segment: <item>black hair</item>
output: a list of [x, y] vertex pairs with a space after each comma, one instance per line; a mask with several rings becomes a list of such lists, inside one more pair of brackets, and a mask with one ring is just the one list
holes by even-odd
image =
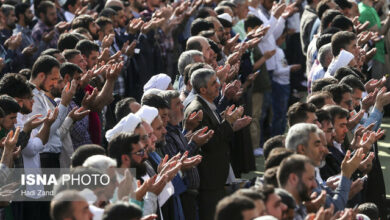
[[284, 147], [284, 143], [286, 136], [282, 135], [278, 135], [271, 138], [270, 138], [264, 143], [263, 148], [263, 154], [266, 161], [269, 155], [272, 150], [273, 149], [279, 147]]
[[317, 108], [318, 109], [322, 108], [325, 104], [326, 99], [331, 99], [333, 98], [330, 92], [324, 91], [320, 91], [322, 92], [316, 92], [311, 94], [307, 99], [307, 103], [311, 103], [315, 105]]
[[98, 51], [99, 53], [99, 46], [95, 43], [89, 40], [82, 40], [77, 43], [76, 48], [78, 50], [84, 55], [88, 58], [92, 51]]
[[271, 150], [269, 155], [267, 159], [264, 164], [265, 165], [265, 169], [268, 169], [272, 167], [279, 166], [282, 161], [286, 158], [294, 154], [294, 152], [284, 147], [278, 147]]
[[111, 8], [105, 8], [100, 12], [99, 17], [104, 17], [111, 18], [116, 15], [117, 15], [117, 12]]
[[324, 121], [332, 121], [332, 118], [329, 112], [323, 109], [318, 109], [316, 112], [317, 120], [318, 118], [319, 123], [322, 123]]
[[78, 0], [66, 0], [65, 4], [62, 6], [63, 9], [67, 11], [68, 10], [68, 6], [75, 6]]
[[354, 40], [356, 40], [356, 34], [353, 33], [348, 31], [342, 31], [337, 33], [332, 37], [331, 44], [332, 48], [332, 52], [334, 56], [335, 57], [339, 55], [341, 51], [341, 49], [345, 49], [347, 45], [348, 45]]
[[48, 55], [53, 57], [56, 58], [55, 55], [55, 54], [59, 54], [61, 53], [58, 49], [52, 48], [50, 48], [45, 50], [40, 54], [43, 55]]
[[111, 204], [106, 207], [103, 214], [102, 219], [103, 220], [116, 220], [135, 219], [139, 219], [141, 218], [143, 213], [141, 209], [137, 206], [133, 204], [129, 203], [119, 202], [117, 203]]
[[83, 73], [82, 69], [74, 63], [66, 62], [62, 64], [60, 68], [60, 73], [63, 78], [64, 78], [67, 73], [71, 78], [73, 78], [74, 74], [77, 73]]
[[334, 124], [336, 118], [342, 119], [345, 118], [349, 119], [349, 114], [348, 110], [345, 109], [337, 105], [331, 105], [329, 106], [325, 106], [323, 109], [329, 113], [332, 119], [332, 123]]
[[32, 74], [31, 72], [32, 79], [35, 79], [38, 75], [39, 73], [43, 72], [46, 76], [50, 74], [51, 74], [52, 69], [55, 67], [59, 68], [60, 67], [60, 63], [56, 59], [51, 56], [47, 55], [43, 55], [39, 57], [38, 58], [33, 65], [32, 70]]
[[338, 83], [340, 84], [329, 85], [323, 88], [323, 91], [327, 91], [331, 93], [334, 101], [337, 105], [338, 104], [342, 101], [344, 93], [352, 93], [352, 88], [349, 86], [343, 83]]
[[352, 4], [352, 3], [347, 0], [335, 0], [335, 2], [340, 8], [344, 10], [345, 9], [351, 9], [353, 5]]
[[94, 155], [105, 155], [105, 150], [102, 146], [94, 144], [84, 144], [86, 145], [79, 146], [73, 153], [71, 157], [71, 166], [73, 167], [82, 166], [86, 159]]
[[338, 80], [334, 78], [328, 77], [326, 78], [324, 78], [316, 80], [312, 83], [312, 92], [317, 92], [322, 91], [322, 90], [325, 86], [333, 84], [337, 84], [338, 82]]
[[340, 83], [344, 83], [352, 88], [352, 90], [357, 89], [362, 91], [363, 92], [365, 91], [365, 87], [363, 83], [356, 76], [350, 75], [349, 76], [345, 76], [340, 82]]
[[67, 49], [63, 51], [63, 55], [65, 58], [65, 59], [69, 61], [70, 60], [76, 56], [77, 55], [82, 53], [78, 50], [74, 49]]
[[355, 29], [354, 28], [353, 22], [350, 19], [343, 15], [337, 15], [332, 21], [331, 27], [335, 27], [341, 29], [339, 30], [345, 31], [349, 30], [349, 28]]
[[193, 21], [191, 25], [191, 36], [195, 36], [199, 34], [201, 32], [207, 30], [213, 30], [214, 28], [214, 26], [212, 22], [206, 21], [208, 20], [198, 18]]
[[5, 94], [13, 97], [22, 98], [26, 98], [30, 96], [32, 92], [30, 91], [32, 91], [25, 77], [20, 74], [10, 73], [8, 73], [3, 76], [0, 81], [0, 94]]
[[30, 4], [26, 3], [20, 3], [16, 5], [15, 8], [15, 15], [18, 19], [19, 21], [19, 15], [24, 15], [24, 14], [26, 11], [27, 10], [30, 8]]
[[247, 197], [243, 196], [231, 195], [233, 196], [230, 196], [226, 197], [219, 201], [217, 207], [216, 206], [215, 220], [243, 220], [242, 212], [248, 210], [254, 209], [256, 207], [255, 206], [252, 200]]
[[342, 14], [338, 11], [333, 9], [330, 9], [326, 10], [322, 17], [321, 22], [321, 32], [329, 26], [333, 20], [337, 15], [341, 15]]
[[320, 20], [322, 20], [322, 17], [325, 12], [326, 11], [331, 8], [329, 7], [328, 3], [331, 1], [327, 0], [324, 0], [326, 1], [320, 1], [317, 6], [316, 9], [317, 15]]
[[97, 25], [101, 28], [99, 29], [104, 29], [106, 25], [111, 24], [113, 24], [112, 20], [110, 18], [104, 17], [99, 17], [96, 21]]
[[39, 19], [42, 12], [45, 16], [46, 14], [48, 9], [51, 8], [55, 8], [54, 2], [53, 4], [51, 1], [42, 1], [42, 3], [41, 1], [37, 7], [36, 11], [36, 15]]
[[357, 209], [358, 213], [363, 214], [370, 218], [370, 220], [378, 220], [379, 218], [379, 211], [377, 205], [373, 203], [365, 202], [367, 203], [360, 204]]
[[66, 49], [74, 49], [79, 41], [79, 39], [75, 34], [69, 33], [64, 33], [60, 35], [57, 43], [57, 47], [60, 51], [64, 51]]
[[298, 123], [299, 123], [303, 122], [307, 120], [307, 114], [308, 112], [315, 113], [316, 109], [315, 105], [310, 103], [305, 103], [297, 102], [290, 106], [287, 113], [288, 120], [288, 124], [290, 127]]
[[339, 81], [345, 77], [345, 76], [349, 76], [350, 75], [358, 77], [352, 69], [348, 67], [342, 67], [338, 69], [337, 70], [334, 75], [334, 79], [335, 78]]
[[159, 95], [151, 93], [144, 95], [141, 100], [141, 105], [143, 106], [145, 105], [157, 108], [158, 109], [169, 109], [170, 107], [164, 98], [163, 98]]
[[88, 30], [89, 30], [89, 27], [90, 23], [94, 22], [94, 19], [89, 15], [83, 14], [85, 15], [81, 15], [74, 18], [72, 22], [71, 27], [72, 29], [76, 29], [80, 27], [82, 27]]
[[[131, 110], [129, 106], [132, 103], [137, 101], [135, 99], [131, 97], [126, 97], [128, 98], [124, 98], [117, 102], [115, 106], [115, 117], [118, 122], [124, 117], [131, 113]], [[134, 111], [133, 113], [135, 113]]]
[[18, 103], [15, 99], [8, 95], [0, 95], [0, 107], [4, 112], [4, 114], [5, 116], [11, 114], [11, 113], [15, 113], [19, 112], [21, 108], [20, 107]]
[[121, 168], [122, 162], [121, 156], [124, 155], [128, 155], [130, 156], [133, 149], [133, 144], [137, 144], [138, 143], [140, 139], [139, 135], [137, 135], [126, 133], [119, 133], [119, 134], [112, 138], [113, 139], [109, 142], [107, 152], [108, 150], [108, 156], [109, 156], [117, 161], [117, 166]]
[[325, 34], [321, 35], [321, 36], [317, 38], [316, 45], [317, 50], [318, 50], [323, 46], [329, 43], [331, 43], [331, 39], [333, 35], [331, 34]]
[[306, 164], [310, 164], [314, 166], [312, 161], [307, 157], [302, 155], [296, 154], [295, 154], [283, 160], [281, 164], [280, 165], [277, 175], [279, 185], [281, 188], [285, 187], [289, 178], [290, 174], [294, 173], [295, 174], [299, 177], [301, 178], [302, 174], [304, 173], [306, 169], [305, 166]]
[[246, 32], [248, 32], [248, 28], [254, 28], [259, 26], [263, 24], [263, 23], [259, 18], [254, 15], [248, 15], [244, 21], [244, 27]]

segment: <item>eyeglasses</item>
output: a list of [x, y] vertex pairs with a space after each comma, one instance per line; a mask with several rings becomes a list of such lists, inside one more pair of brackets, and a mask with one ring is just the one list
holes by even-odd
[[137, 155], [141, 157], [144, 157], [145, 153], [145, 149], [144, 148], [136, 152], [132, 153], [133, 154]]

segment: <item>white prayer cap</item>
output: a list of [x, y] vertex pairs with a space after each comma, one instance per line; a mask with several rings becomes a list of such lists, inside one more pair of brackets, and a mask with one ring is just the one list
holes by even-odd
[[269, 215], [265, 215], [267, 216], [263, 216], [255, 218], [255, 220], [277, 220], [277, 218], [274, 218], [276, 217]]
[[114, 136], [122, 132], [129, 133], [133, 133], [138, 124], [141, 123], [141, 119], [139, 117], [132, 113], [129, 113], [126, 117], [122, 118], [113, 128], [107, 131], [105, 136], [106, 136], [107, 141], [110, 142]]
[[162, 90], [166, 90], [171, 82], [171, 78], [167, 75], [163, 73], [162, 73], [155, 75], [151, 77], [149, 81], [144, 85], [144, 92], [150, 89], [154, 88]]
[[217, 17], [221, 19], [223, 19], [231, 23], [232, 23], [232, 18], [228, 13], [224, 13], [217, 16]]
[[158, 110], [156, 108], [145, 105], [144, 105], [137, 111], [135, 115], [137, 116], [150, 125], [153, 121], [158, 115]]
[[370, 219], [367, 215], [359, 213], [359, 214], [356, 215], [356, 219], [363, 220], [370, 220]]

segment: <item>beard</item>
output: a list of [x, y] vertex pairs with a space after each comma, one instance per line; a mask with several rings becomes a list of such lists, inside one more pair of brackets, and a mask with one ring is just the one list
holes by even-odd
[[303, 183], [301, 179], [300, 178], [297, 189], [302, 202], [305, 201], [310, 201], [311, 198], [310, 197], [308, 187]]
[[146, 165], [145, 165], [143, 160], [140, 164], [135, 162], [132, 159], [130, 167], [136, 169], [136, 178], [139, 179], [146, 174]]
[[156, 148], [160, 148], [166, 145], [166, 141], [164, 137], [163, 140], [156, 142]]
[[23, 105], [20, 111], [22, 114], [28, 114], [32, 112], [32, 111], [33, 110], [29, 109]]
[[61, 89], [54, 87], [50, 90], [50, 92], [53, 97], [57, 98], [61, 97]]

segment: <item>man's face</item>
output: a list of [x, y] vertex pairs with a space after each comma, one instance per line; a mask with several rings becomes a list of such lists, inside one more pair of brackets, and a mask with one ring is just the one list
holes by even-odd
[[153, 132], [153, 128], [148, 123], [144, 122], [142, 124], [145, 129], [146, 133], [146, 134], [148, 137], [148, 147], [146, 148], [148, 152], [154, 152], [155, 150], [155, 145], [157, 141], [157, 138]]
[[53, 97], [58, 98], [62, 97], [61, 96], [62, 91], [65, 86], [64, 80], [63, 80], [61, 76], [60, 79], [58, 81], [57, 85], [53, 87], [50, 91], [50, 93]]
[[165, 145], [165, 136], [167, 132], [167, 131], [163, 125], [163, 123], [160, 117], [158, 115], [154, 120], [151, 125], [153, 129], [153, 132], [157, 139], [157, 143], [161, 143], [161, 144]]
[[126, 18], [124, 10], [120, 10], [119, 12], [118, 10], [117, 21], [118, 26], [122, 28], [126, 26], [126, 22], [127, 18]]
[[40, 86], [39, 84], [40, 89], [41, 89], [46, 92], [50, 91], [57, 85], [58, 81], [60, 78], [59, 68], [54, 66], [50, 74], [46, 75]]
[[317, 184], [315, 180], [315, 171], [314, 167], [310, 164], [306, 163], [305, 166], [305, 171], [302, 175], [302, 176], [299, 180], [297, 187], [297, 189], [301, 202], [308, 201], [310, 201], [310, 197], [312, 193], [313, 189], [317, 188]]
[[89, 25], [89, 31], [92, 36], [94, 40], [97, 40], [99, 36], [98, 33], [98, 32], [100, 29], [98, 25], [97, 26], [96, 22], [90, 22]]
[[304, 150], [303, 154], [312, 160], [315, 164], [315, 165], [319, 167], [321, 165], [321, 161], [323, 161], [325, 157], [327, 152], [327, 148], [324, 145], [318, 133], [313, 132], [310, 135], [309, 141], [307, 147], [304, 147]]
[[179, 97], [178, 97], [171, 99], [171, 104], [169, 113], [170, 123], [174, 125], [176, 125], [182, 121], [184, 117], [184, 112], [183, 114], [184, 106], [181, 101]]
[[342, 101], [341, 99], [340, 103], [336, 103], [341, 107], [346, 109], [350, 112], [353, 111], [353, 102], [351, 93], [347, 92], [342, 95]]
[[77, 0], [74, 6], [70, 5], [69, 6], [69, 11], [73, 13], [75, 13], [77, 9], [81, 8], [82, 6], [81, 1], [79, 0]]
[[[211, 76], [207, 84], [207, 87], [204, 94], [205, 98], [207, 98], [210, 102], [210, 100], [214, 100], [217, 96], [218, 98], [219, 92], [220, 84], [218, 79], [215, 73], [213, 76]], [[200, 88], [203, 90], [204, 90], [204, 88]]]
[[215, 32], [220, 43], [223, 45], [225, 44], [224, 33], [224, 29], [220, 22], [218, 21], [214, 21], [213, 23]]
[[34, 102], [33, 95], [34, 94], [30, 94], [23, 98], [14, 97], [15, 99], [18, 103], [21, 108], [20, 112], [23, 114], [28, 114], [32, 112], [32, 106]]
[[83, 56], [81, 54], [77, 54], [77, 55], [73, 57], [73, 58], [68, 61], [77, 65], [85, 72], [86, 72], [87, 68], [87, 63]]
[[333, 133], [334, 131], [333, 124], [332, 122], [328, 120], [325, 120], [321, 122], [321, 128], [325, 134], [326, 144], [330, 144], [332, 140]]
[[90, 69], [97, 64], [99, 55], [99, 52], [97, 51], [91, 51], [90, 55], [88, 56], [86, 60], [87, 62], [87, 68]]
[[13, 10], [11, 10], [9, 14], [6, 18], [7, 26], [8, 28], [13, 29], [15, 28], [15, 24], [17, 20], [16, 16], [15, 15], [15, 11]]
[[248, 6], [248, 2], [246, 0], [245, 3], [239, 4], [237, 6], [237, 15], [239, 19], [243, 19], [247, 17], [249, 10]]
[[11, 113], [7, 115], [6, 115], [3, 120], [2, 123], [2, 127], [7, 130], [11, 130], [17, 122], [16, 116], [17, 118], [17, 113]]
[[255, 208], [251, 209], [250, 209], [242, 211], [242, 214], [243, 220], [251, 220], [257, 218], [255, 217], [259, 217], [255, 214], [257, 214], [257, 212]]
[[342, 118], [336, 117], [334, 121], [334, 129], [335, 133], [334, 134], [334, 140], [339, 143], [343, 143], [343, 142], [348, 131], [347, 124], [347, 118]]
[[210, 45], [206, 39], [202, 39], [200, 42], [202, 46], [202, 52], [205, 59], [206, 63], [210, 63], [209, 64], [212, 62], [212, 52], [213, 52]]
[[47, 9], [46, 14], [44, 16], [44, 23], [48, 26], [54, 26], [57, 22], [57, 17], [56, 8], [54, 7], [50, 7], [48, 8]]
[[165, 108], [163, 109], [159, 109], [158, 112], [159, 110], [159, 115], [163, 123], [164, 128], [165, 127], [167, 126], [169, 121], [170, 121], [169, 110], [170, 109]]
[[264, 0], [263, 5], [263, 7], [269, 11], [270, 11], [273, 5], [273, 0]]
[[104, 36], [107, 36], [111, 34], [114, 34], [114, 28], [113, 24], [107, 24], [104, 28], [103, 32]]
[[287, 206], [283, 203], [282, 202], [280, 196], [275, 193], [272, 194], [268, 196], [268, 200], [266, 201], [265, 205], [267, 212], [268, 215], [271, 215], [278, 219], [282, 219], [282, 214], [287, 208]]
[[306, 113], [307, 117], [307, 118], [305, 122], [306, 123], [314, 124], [318, 126], [319, 128], [320, 126], [320, 125], [317, 118], [316, 114], [313, 112], [308, 112]]
[[78, 220], [91, 220], [93, 219], [93, 215], [89, 209], [89, 204], [85, 201], [74, 201], [72, 202], [73, 218], [71, 219]]
[[352, 98], [353, 108], [355, 109], [360, 106], [361, 98], [362, 100], [362, 91], [358, 89], [354, 89], [353, 91]]
[[27, 25], [31, 25], [32, 23], [32, 22], [34, 15], [32, 12], [32, 11], [30, 8], [26, 10], [24, 14], [24, 21]]
[[346, 50], [351, 53], [356, 57], [359, 57], [359, 47], [357, 46], [357, 42], [356, 40], [352, 40], [354, 41], [350, 41], [352, 42], [346, 46], [345, 50]]

